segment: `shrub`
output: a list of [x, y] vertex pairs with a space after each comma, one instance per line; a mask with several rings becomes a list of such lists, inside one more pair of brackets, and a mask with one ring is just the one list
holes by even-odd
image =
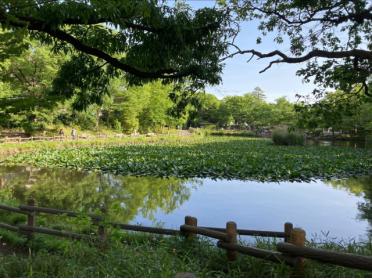
[[272, 136], [273, 143], [277, 145], [288, 145], [286, 146], [293, 145], [304, 145], [305, 141], [305, 137], [303, 133], [291, 131], [289, 131], [286, 129], [278, 129], [273, 131]]
[[194, 135], [201, 136], [207, 136], [211, 134], [211, 130], [204, 128], [192, 128], [192, 127], [187, 130]]

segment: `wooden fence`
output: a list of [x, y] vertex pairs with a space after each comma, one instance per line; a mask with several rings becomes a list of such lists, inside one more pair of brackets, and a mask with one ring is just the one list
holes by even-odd
[[[95, 236], [41, 227], [37, 226], [36, 218], [37, 214], [45, 214], [62, 215], [72, 217], [78, 217], [82, 215], [72, 211], [35, 206], [34, 200], [30, 199], [27, 205], [22, 205], [18, 207], [13, 207], [5, 205], [0, 205], [0, 210], [27, 215], [27, 223], [23, 225], [11, 225], [0, 222], [0, 228], [20, 233], [27, 236], [28, 239], [32, 239], [34, 233], [38, 233], [83, 240], [92, 240], [102, 245], [106, 239], [106, 227], [110, 226], [125, 230], [151, 233], [167, 235], [181, 235], [190, 240], [194, 239], [197, 235], [201, 235], [213, 238], [218, 240], [217, 247], [226, 250], [228, 262], [236, 260], [239, 254], [247, 255], [277, 263], [283, 263], [293, 267], [296, 275], [303, 276], [304, 272], [305, 258], [346, 267], [372, 271], [372, 257], [332, 251], [322, 249], [305, 247], [305, 230], [298, 228], [293, 228], [292, 223], [285, 223], [283, 231], [267, 231], [238, 229], [235, 222], [227, 222], [225, 228], [206, 227], [198, 226], [196, 217], [186, 216], [184, 225], [180, 225], [180, 230], [106, 222], [102, 216], [90, 214], [84, 215], [91, 219], [93, 225], [97, 226], [97, 231]], [[238, 235], [269, 237], [283, 238], [283, 242], [277, 244], [277, 251], [244, 246], [237, 243]]]

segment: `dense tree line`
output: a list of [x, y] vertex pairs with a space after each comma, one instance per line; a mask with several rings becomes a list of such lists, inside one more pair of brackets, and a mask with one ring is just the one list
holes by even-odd
[[372, 99], [367, 96], [360, 91], [358, 87], [352, 95], [340, 90], [328, 93], [324, 98], [314, 103], [303, 101], [296, 103], [296, 109], [298, 117], [297, 126], [315, 134], [321, 133], [322, 129], [329, 129], [331, 133], [340, 132], [357, 135], [367, 135], [372, 133]]
[[[30, 40], [26, 51], [2, 60], [0, 64], [1, 71], [0, 80], [0, 127], [5, 128], [15, 128], [22, 129], [29, 134], [40, 131], [57, 129], [64, 126], [78, 126], [84, 129], [96, 130], [100, 128], [105, 128], [128, 133], [158, 131], [163, 128], [190, 127], [206, 127], [243, 129], [258, 132], [278, 126], [286, 126], [314, 132], [330, 128], [334, 131], [345, 131], [356, 134], [369, 133], [372, 129], [372, 101], [356, 87], [354, 94], [347, 94], [340, 90], [327, 94], [322, 100], [312, 103], [302, 101], [295, 104], [291, 103], [283, 97], [272, 103], [266, 101], [264, 92], [258, 87], [252, 91], [241, 96], [228, 96], [220, 100], [214, 95], [202, 92], [189, 94], [188, 99], [181, 96], [187, 87], [176, 92], [174, 86], [157, 81], [150, 82], [142, 86], [129, 85], [124, 79], [115, 78], [109, 79], [108, 94], [99, 102], [91, 105], [86, 98], [94, 98], [95, 91], [72, 95], [62, 94], [54, 89], [56, 78], [63, 62], [69, 59], [68, 55], [54, 55], [49, 47]], [[174, 96], [182, 97], [183, 111], [179, 112], [177, 100]], [[67, 80], [64, 85], [68, 86]]]
[[[284, 98], [280, 98], [273, 104], [266, 102], [264, 92], [259, 88], [242, 96], [230, 96], [220, 100], [213, 95], [202, 92], [191, 94], [181, 113], [176, 113], [178, 104], [172, 97], [183, 92], [176, 92], [174, 86], [157, 81], [153, 81], [142, 86], [130, 86], [125, 80], [117, 78], [109, 79], [108, 93], [101, 102], [93, 104], [85, 103], [87, 98], [95, 98], [88, 94], [95, 95], [95, 91], [72, 95], [62, 94], [54, 89], [54, 82], [63, 82], [56, 78], [63, 62], [69, 59], [68, 55], [56, 55], [52, 53], [50, 48], [35, 41], [29, 41], [29, 48], [18, 55], [3, 59], [0, 65], [1, 69], [0, 84], [0, 126], [4, 128], [21, 128], [29, 134], [48, 129], [56, 129], [62, 126], [79, 126], [84, 129], [97, 129], [101, 126], [110, 129], [126, 132], [143, 132], [156, 131], [165, 127], [202, 127], [208, 125], [213, 125], [217, 127], [230, 127], [257, 130], [275, 125], [285, 124], [294, 125], [294, 107]], [[63, 83], [68, 88], [68, 80]]]

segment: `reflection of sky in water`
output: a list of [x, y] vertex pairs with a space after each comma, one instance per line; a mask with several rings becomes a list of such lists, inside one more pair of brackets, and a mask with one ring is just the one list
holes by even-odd
[[[292, 222], [295, 226], [305, 228], [309, 237], [329, 232], [329, 237], [335, 237], [348, 239], [365, 235], [368, 228], [368, 223], [357, 219], [359, 212], [357, 205], [363, 198], [354, 195], [345, 190], [333, 188], [319, 181], [308, 183], [262, 183], [250, 181], [246, 182], [234, 180], [230, 181], [221, 180], [217, 181], [207, 179], [203, 181], [203, 186], [193, 191], [190, 199], [170, 214], [165, 214], [159, 209], [155, 214], [155, 219], [163, 221], [164, 226], [171, 227], [176, 227], [181, 224], [185, 215], [196, 216], [200, 225], [224, 227], [226, 221], [232, 220], [237, 222], [238, 227], [247, 229], [282, 230], [285, 222]], [[151, 220], [138, 216], [132, 223], [151, 224]]]
[[[39, 205], [74, 210], [82, 210], [95, 209], [103, 203], [107, 203], [117, 221], [136, 223], [147, 225], [160, 224], [165, 227], [177, 228], [184, 222], [184, 216], [189, 215], [197, 217], [200, 225], [224, 227], [227, 221], [234, 220], [240, 229], [283, 230], [284, 222], [291, 222], [296, 226], [304, 228], [310, 238], [315, 235], [329, 232], [329, 236], [346, 239], [366, 237], [369, 226], [367, 219], [372, 220], [370, 200], [372, 196], [372, 177], [335, 181], [329, 184], [319, 181], [308, 183], [261, 183], [252, 181], [197, 179], [186, 181], [175, 179], [163, 179], [147, 177], [126, 177], [107, 174], [87, 173], [69, 170], [55, 169], [42, 169], [18, 167], [0, 167], [0, 199], [9, 198], [9, 192], [18, 203], [24, 202], [24, 197], [31, 193], [38, 197]], [[358, 204], [367, 202], [366, 211], [362, 212]], [[365, 220], [359, 218], [363, 212]]]

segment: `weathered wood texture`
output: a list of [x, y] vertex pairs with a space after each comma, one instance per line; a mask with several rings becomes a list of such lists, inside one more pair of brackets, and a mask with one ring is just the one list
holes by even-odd
[[181, 231], [185, 232], [189, 232], [206, 236], [214, 238], [225, 241], [229, 241], [227, 240], [229, 239], [226, 233], [224, 233], [217, 231], [212, 230], [199, 227], [192, 226], [188, 225], [181, 225], [180, 228]]
[[[234, 222], [231, 221], [226, 223], [226, 229], [227, 239], [227, 243], [234, 245], [237, 244], [237, 226], [235, 222]], [[235, 261], [237, 258], [237, 251], [232, 249], [228, 249], [227, 252], [227, 257], [229, 261]]]
[[[283, 238], [286, 236], [285, 232], [273, 231], [254, 230], [241, 229], [237, 229], [237, 233], [240, 235], [254, 236], [271, 237]], [[226, 230], [225, 228], [211, 227], [204, 227], [204, 226], [200, 228], [203, 228], [208, 229], [216, 231], [225, 232]]]
[[[305, 246], [306, 234], [304, 230], [300, 228], [293, 228], [291, 232], [289, 240], [289, 242], [297, 247], [303, 247]], [[297, 256], [297, 263], [294, 270], [294, 277], [304, 277], [304, 274], [305, 260], [303, 257], [299, 256], [298, 258]]]
[[[198, 224], [197, 218], [190, 216], [185, 216], [185, 225], [190, 226], [197, 227], [197, 222]], [[187, 240], [191, 240], [195, 238], [197, 234], [189, 231], [182, 231], [181, 227], [180, 230], [183, 233]]]
[[19, 230], [27, 232], [33, 232], [45, 234], [58, 236], [71, 238], [76, 239], [91, 239], [91, 237], [87, 235], [74, 233], [72, 232], [68, 232], [57, 230], [47, 228], [37, 227], [35, 226], [33, 227], [25, 225], [19, 225]]
[[18, 208], [4, 205], [0, 205], [0, 210], [3, 210], [13, 212], [24, 214], [28, 214], [28, 212], [26, 211], [24, 211], [19, 208]]
[[[29, 211], [27, 215], [27, 226], [30, 227], [35, 227], [36, 225], [36, 215], [35, 211]], [[28, 206], [34, 207], [35, 205], [35, 200], [31, 198], [27, 200]], [[28, 240], [31, 240], [33, 237], [33, 232], [31, 231], [29, 231], [26, 233]]]
[[142, 226], [136, 225], [123, 224], [117, 223], [109, 223], [110, 225], [120, 228], [124, 230], [128, 230], [135, 231], [152, 233], [168, 235], [177, 235], [181, 232], [177, 231], [179, 230], [161, 228], [151, 227]]
[[8, 224], [2, 223], [0, 223], [0, 228], [12, 231], [16, 231], [16, 232], [18, 231], [18, 227], [17, 226], [13, 226]]
[[293, 224], [288, 222], [287, 221], [284, 225], [284, 234], [285, 232], [284, 240], [285, 242], [289, 242], [290, 241], [290, 237], [293, 230]]
[[303, 257], [323, 262], [328, 263], [339, 265], [347, 267], [360, 269], [372, 271], [372, 257], [365, 256], [339, 252], [326, 250], [317, 248], [299, 247], [289, 243], [278, 243], [277, 246], [278, 251], [294, 256], [299, 257]]

